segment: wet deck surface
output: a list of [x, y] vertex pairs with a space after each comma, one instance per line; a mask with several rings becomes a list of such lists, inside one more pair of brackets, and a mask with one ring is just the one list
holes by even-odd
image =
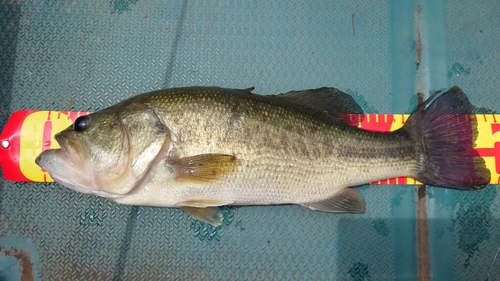
[[[27, 109], [96, 111], [132, 95], [166, 87], [211, 85], [234, 88], [255, 87], [255, 93], [268, 94], [326, 86], [336, 87], [353, 95], [367, 113], [409, 113], [416, 107], [419, 93], [425, 97], [435, 90], [457, 85], [468, 95], [472, 103], [486, 112], [499, 112], [498, 87], [500, 80], [500, 4], [496, 1], [355, 1], [260, 1], [256, 2], [190, 1], [175, 2], [124, 0], [100, 1], [12, 1], [0, 3], [0, 129], [12, 111]], [[123, 206], [104, 199], [77, 193], [55, 184], [15, 183], [0, 180], [0, 265], [0, 280], [43, 280], [60, 279], [83, 280], [240, 280], [413, 280], [430, 275], [433, 280], [485, 280], [500, 242], [500, 211], [496, 185], [473, 193], [427, 187], [423, 202], [417, 203], [419, 195], [415, 186], [366, 186], [358, 188], [368, 203], [365, 215], [334, 215], [316, 212], [295, 206], [224, 208], [225, 224], [217, 229], [193, 220], [179, 210]], [[500, 263], [496, 260], [489, 280], [500, 279]], [[417, 225], [427, 228], [428, 239], [417, 239]], [[418, 223], [417, 214], [427, 216], [426, 224]]]

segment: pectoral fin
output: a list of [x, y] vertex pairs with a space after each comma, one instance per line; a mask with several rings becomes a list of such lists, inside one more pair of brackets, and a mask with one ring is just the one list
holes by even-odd
[[235, 171], [240, 164], [240, 161], [234, 155], [218, 154], [204, 154], [172, 160], [167, 162], [166, 165], [170, 167], [174, 174], [174, 178], [177, 180], [184, 180], [200, 182], [208, 182], [225, 178]]
[[357, 190], [350, 188], [345, 188], [334, 196], [326, 200], [317, 202], [300, 204], [305, 207], [307, 207], [313, 210], [317, 210], [326, 212], [339, 213], [365, 213], [365, 202], [361, 199]]
[[196, 208], [198, 207], [181, 207], [182, 210], [193, 218], [200, 221], [207, 223], [215, 227], [221, 226], [224, 218], [224, 217], [222, 213], [218, 207]]

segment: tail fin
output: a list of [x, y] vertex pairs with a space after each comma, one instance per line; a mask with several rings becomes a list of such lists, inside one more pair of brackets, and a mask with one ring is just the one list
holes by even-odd
[[438, 92], [434, 94], [416, 109], [407, 121], [404, 127], [419, 144], [419, 149], [422, 156], [422, 164], [416, 176], [418, 180], [426, 184], [464, 190], [479, 189], [485, 186], [490, 180], [490, 172], [484, 161], [473, 147], [477, 136], [477, 126], [472, 105], [459, 87], [456, 86], [443, 93]]

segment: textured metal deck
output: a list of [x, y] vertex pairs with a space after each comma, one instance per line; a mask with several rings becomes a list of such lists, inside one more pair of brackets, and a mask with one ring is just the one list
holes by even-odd
[[[235, 88], [256, 87], [256, 93], [269, 94], [325, 86], [337, 87], [353, 95], [368, 113], [409, 113], [417, 103], [416, 92], [426, 95], [436, 89], [458, 85], [467, 93], [473, 103], [484, 110], [499, 112], [498, 87], [500, 80], [500, 5], [498, 1], [372, 1], [195, 1], [117, 0], [105, 1], [3, 0], [0, 6], [0, 129], [12, 111], [26, 109], [96, 111], [134, 94], [167, 87], [198, 85], [213, 85]], [[104, 199], [76, 193], [56, 184], [13, 183], [4, 181], [0, 178], [0, 280], [62, 280], [417, 280], [419, 272], [436, 280], [485, 280], [500, 243], [500, 211], [496, 185], [477, 192], [459, 192], [428, 187], [425, 208], [428, 220], [427, 256], [417, 248], [417, 188], [410, 186], [366, 186], [359, 188], [368, 205], [365, 215], [334, 215], [311, 211], [297, 206], [224, 208], [225, 224], [217, 229], [193, 220], [179, 210], [123, 206]], [[498, 259], [493, 265], [489, 280], [500, 280], [500, 263]], [[427, 272], [418, 264], [419, 251], [422, 262], [430, 266]]]

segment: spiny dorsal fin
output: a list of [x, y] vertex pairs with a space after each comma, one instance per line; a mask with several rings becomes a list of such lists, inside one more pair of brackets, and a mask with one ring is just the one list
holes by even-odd
[[[363, 113], [362, 109], [351, 96], [335, 88], [322, 87], [322, 88], [299, 91], [293, 91], [275, 96], [277, 97], [285, 99], [310, 107], [312, 107], [327, 113], [335, 118], [339, 118], [352, 125], [358, 125], [360, 116], [358, 115]], [[352, 120], [352, 118], [345, 116], [349, 114], [356, 114], [356, 120]]]
[[242, 90], [245, 91], [249, 93], [253, 93], [251, 92], [256, 88], [254, 87], [250, 87]]

